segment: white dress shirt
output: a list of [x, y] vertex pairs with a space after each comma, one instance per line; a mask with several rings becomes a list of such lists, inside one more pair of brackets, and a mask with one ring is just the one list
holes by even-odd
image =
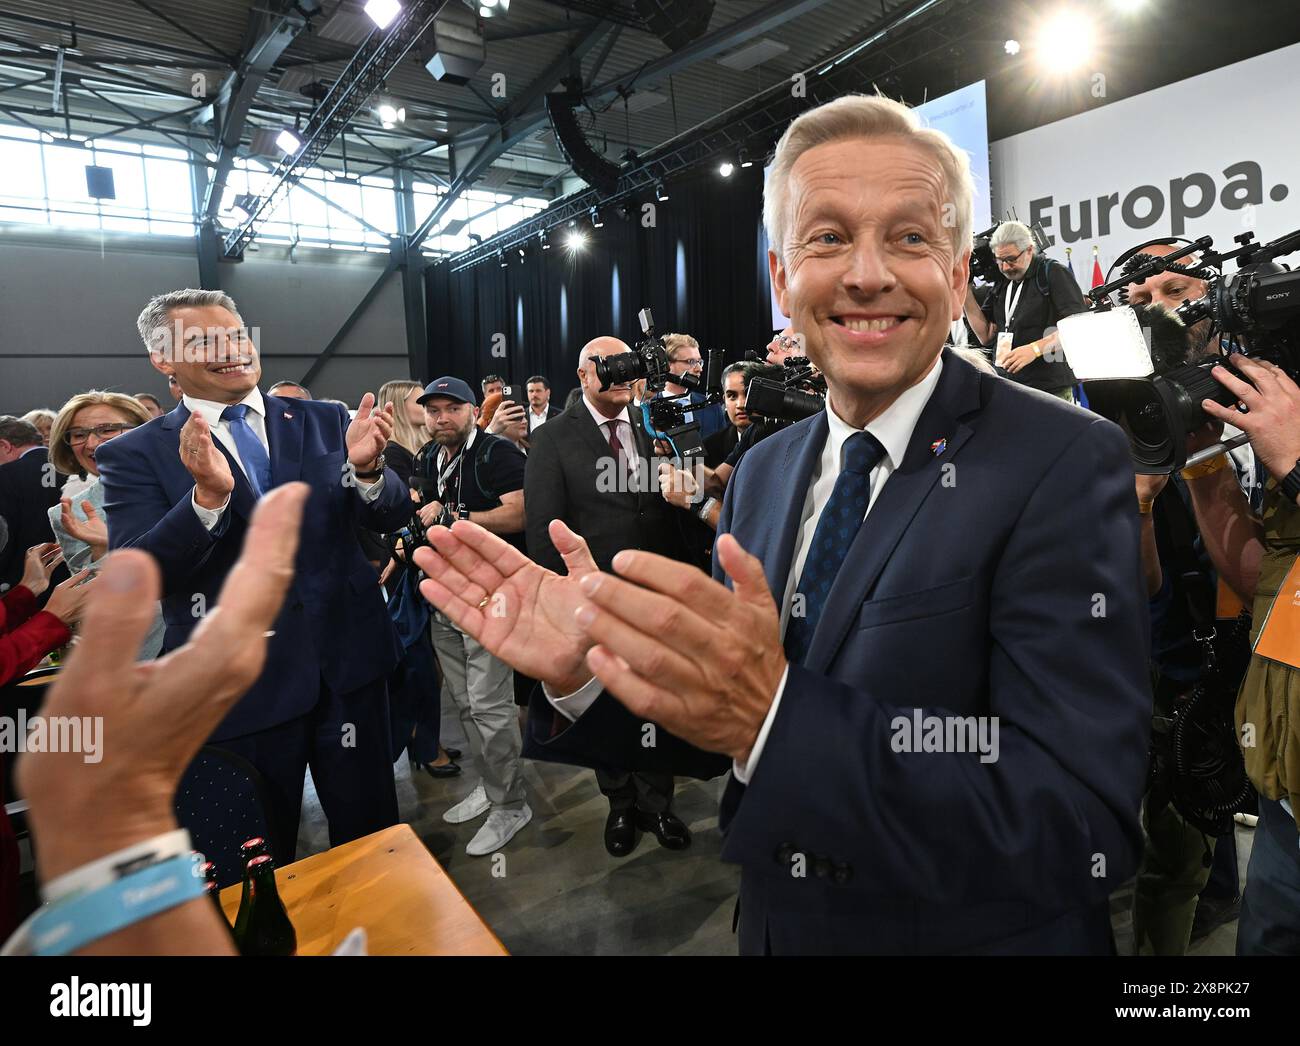
[[588, 410], [597, 426], [602, 437], [608, 444], [609, 436], [608, 422], [614, 421], [619, 441], [623, 447], [626, 454], [633, 456], [637, 453], [628, 409], [626, 405], [615, 418], [611, 419], [601, 414], [584, 395], [582, 401]]
[[[827, 409], [828, 433], [822, 452], [810, 478], [781, 607], [781, 633], [784, 637], [794, 595], [821, 515], [830, 498], [843, 465], [843, 447], [849, 437], [859, 431], [866, 431], [878, 439], [886, 452], [870, 474], [869, 514], [888, 478], [902, 463], [919, 417], [937, 385], [943, 364], [940, 357], [918, 383], [903, 392], [893, 403], [862, 430], [856, 429], [840, 418], [829, 401]], [[773, 700], [747, 761], [743, 766], [733, 760], [733, 775], [741, 784], [748, 784], [756, 768], [780, 704], [788, 676], [788, 667], [777, 686]], [[545, 684], [542, 691], [554, 708], [574, 722], [597, 699], [603, 688], [596, 678], [570, 695], [556, 696]]]
[[545, 423], [549, 418], [549, 404], [543, 407], [540, 415], [534, 412], [530, 407], [528, 410], [529, 432], [530, 433]]
[[[201, 414], [207, 422], [216, 441], [227, 450], [247, 478], [247, 468], [241, 457], [231, 431], [230, 422], [221, 417], [228, 404], [194, 398], [186, 394], [182, 398], [183, 405], [193, 414]], [[270, 455], [266, 424], [266, 403], [259, 389], [255, 387], [239, 402], [249, 407], [244, 420]], [[230, 495], [219, 509], [209, 509], [199, 505], [192, 491], [191, 501], [196, 514], [205, 528], [210, 531], [216, 526], [230, 502]], [[373, 501], [382, 490], [382, 478], [369, 484], [357, 479], [358, 492], [365, 501]]]

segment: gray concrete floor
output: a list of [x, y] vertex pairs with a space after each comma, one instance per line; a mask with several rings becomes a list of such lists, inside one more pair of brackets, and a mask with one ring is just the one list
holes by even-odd
[[[692, 846], [682, 853], [660, 848], [653, 836], [642, 836], [635, 852], [623, 860], [610, 857], [603, 847], [603, 829], [608, 808], [591, 771], [525, 760], [522, 766], [534, 819], [503, 849], [504, 867], [492, 857], [469, 857], [463, 850], [484, 819], [454, 826], [441, 820], [444, 811], [469, 794], [477, 783], [476, 762], [457, 716], [443, 712], [442, 743], [462, 750], [463, 774], [456, 778], [438, 781], [421, 772], [413, 776], [405, 757], [395, 766], [400, 813], [513, 955], [736, 955], [736, 941], [730, 926], [739, 882], [739, 869], [721, 862], [717, 810], [725, 778], [706, 783], [679, 778], [673, 808], [694, 834]], [[298, 846], [299, 858], [328, 849], [326, 821], [308, 776]], [[1110, 908], [1119, 955], [1133, 955], [1132, 883], [1114, 893]], [[1189, 955], [1234, 955], [1237, 924], [1233, 919], [1190, 947]], [[1236, 826], [1238, 857], [1243, 888], [1254, 830]]]
[[[721, 838], [716, 816], [724, 779], [707, 782], [678, 779], [673, 809], [692, 831], [693, 843], [687, 851], [673, 852], [660, 847], [652, 835], [644, 835], [629, 858], [612, 858], [603, 847], [603, 833], [608, 804], [597, 788], [593, 771], [525, 760], [522, 765], [533, 819], [503, 848], [504, 867], [492, 857], [469, 857], [464, 849], [485, 818], [454, 826], [443, 821], [442, 813], [470, 793], [478, 782], [475, 761], [457, 718], [443, 714], [443, 744], [463, 750], [461, 776], [437, 780], [421, 772], [412, 774], [405, 757], [395, 765], [400, 813], [513, 955], [736, 955], [731, 921], [739, 880], [738, 868], [720, 861]], [[309, 776], [298, 843], [299, 858], [329, 848], [326, 823]]]

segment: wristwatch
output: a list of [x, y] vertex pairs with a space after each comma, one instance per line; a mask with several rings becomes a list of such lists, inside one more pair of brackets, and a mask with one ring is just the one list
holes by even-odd
[[1286, 497], [1294, 503], [1300, 496], [1300, 459], [1298, 459], [1295, 466], [1279, 483], [1279, 488]]
[[354, 472], [358, 479], [367, 480], [371, 480], [378, 479], [383, 473], [385, 466], [385, 456], [382, 452], [374, 461], [374, 468], [365, 472], [358, 471]]

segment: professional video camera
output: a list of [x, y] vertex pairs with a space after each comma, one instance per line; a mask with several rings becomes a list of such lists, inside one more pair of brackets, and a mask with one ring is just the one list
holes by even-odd
[[[1091, 409], [1122, 426], [1128, 436], [1137, 473], [1165, 474], [1209, 458], [1245, 441], [1245, 436], [1208, 448], [1187, 460], [1187, 436], [1208, 422], [1200, 404], [1207, 398], [1226, 406], [1235, 406], [1238, 398], [1211, 376], [1218, 364], [1237, 374], [1232, 358], [1236, 353], [1275, 363], [1294, 379], [1300, 376], [1300, 274], [1276, 263], [1274, 259], [1300, 251], [1300, 230], [1266, 244], [1257, 244], [1249, 231], [1234, 238], [1240, 247], [1221, 253], [1213, 250], [1211, 237], [1190, 241], [1184, 249], [1159, 257], [1142, 254], [1139, 247], [1122, 264], [1120, 277], [1088, 292], [1093, 310], [1063, 319], [1057, 327], [1066, 359], [1083, 385]], [[1175, 272], [1207, 283], [1207, 294], [1197, 301], [1185, 301], [1175, 312], [1187, 329], [1204, 320], [1211, 324], [1211, 333], [1226, 342], [1226, 356], [1215, 354], [1159, 373], [1133, 308], [1113, 305], [1109, 295], [1164, 272]], [[1229, 276], [1222, 273], [1223, 264], [1236, 259], [1239, 268]], [[1185, 265], [1178, 263], [1194, 253], [1200, 258]]]
[[[716, 350], [707, 351], [703, 377], [696, 377], [689, 373], [674, 375], [669, 371], [670, 361], [661, 337], [655, 333], [651, 309], [645, 307], [637, 314], [645, 338], [633, 351], [594, 359], [596, 373], [602, 392], [612, 386], [646, 379], [646, 392], [641, 405], [645, 429], [652, 438], [665, 441], [680, 460], [703, 455], [703, 442], [697, 421], [686, 422], [685, 413], [722, 402], [721, 373], [723, 368], [722, 353]], [[686, 394], [668, 397], [659, 395], [669, 382], [689, 389]], [[703, 401], [691, 402], [690, 392], [703, 392]]]
[[763, 363], [763, 369], [751, 379], [747, 388], [745, 409], [748, 414], [770, 422], [793, 423], [814, 415], [824, 409], [826, 392], [825, 378], [814, 370], [807, 357], [788, 357], [779, 365], [766, 363], [764, 356], [752, 351], [747, 358]]
[[[1003, 222], [999, 222], [988, 229], [975, 235], [970, 262], [970, 273], [972, 278], [997, 285], [1004, 283], [1006, 279], [1001, 272], [991, 246], [991, 240], [993, 235]], [[1030, 229], [1036, 253], [1041, 256], [1047, 249], [1050, 244], [1041, 224], [1035, 223]], [[1014, 216], [1005, 220], [1015, 220]]]

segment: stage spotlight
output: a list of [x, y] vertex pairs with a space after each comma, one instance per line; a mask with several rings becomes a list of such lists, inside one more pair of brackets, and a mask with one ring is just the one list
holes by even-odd
[[1036, 60], [1050, 72], [1067, 72], [1078, 68], [1090, 59], [1093, 49], [1094, 34], [1092, 23], [1082, 16], [1072, 11], [1064, 11], [1056, 15], [1043, 26], [1038, 35], [1036, 50]]
[[655, 197], [658, 202], [665, 202], [670, 199], [669, 194], [663, 182], [656, 183], [655, 192]]
[[508, 267], [508, 261], [504, 255], [503, 251], [498, 251], [497, 253], [500, 267], [504, 268]]
[[538, 237], [541, 249], [544, 251], [550, 249], [550, 246], [546, 231], [543, 230], [538, 232]]
[[375, 114], [384, 129], [391, 129], [404, 122], [406, 118], [406, 112], [404, 106], [397, 105], [391, 98], [381, 97], [377, 102], [375, 108]]
[[364, 11], [380, 29], [386, 29], [402, 11], [402, 4], [396, 0], [369, 0], [364, 6]]
[[731, 176], [734, 170], [734, 165], [729, 161], [723, 161], [718, 168], [718, 172], [720, 176], [727, 178]]
[[517, 249], [521, 261], [525, 260], [527, 252], [525, 246], [520, 245]]
[[1021, 46], [1018, 40], [1012, 39], [1008, 39], [1004, 45], [1004, 49], [1007, 54], [1012, 56], [1020, 54]]
[[581, 250], [585, 247], [587, 240], [586, 234], [580, 230], [576, 229], [569, 233], [566, 242], [566, 246], [571, 252]]
[[301, 141], [294, 132], [284, 128], [277, 136], [275, 140], [277, 147], [283, 152], [288, 155], [296, 154], [301, 147]]
[[744, 147], [741, 147], [738, 153], [739, 164], [741, 168], [748, 168], [753, 165], [753, 161], [750, 157], [748, 150]]
[[604, 221], [600, 216], [598, 208], [594, 206], [590, 208], [589, 214], [592, 226], [597, 229], [604, 227]]

